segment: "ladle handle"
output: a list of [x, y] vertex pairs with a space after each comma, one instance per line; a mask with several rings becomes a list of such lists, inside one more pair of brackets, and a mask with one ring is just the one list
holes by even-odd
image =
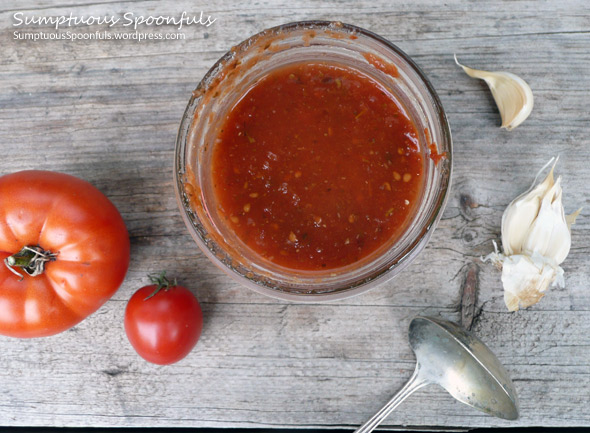
[[418, 364], [412, 376], [400, 391], [389, 400], [378, 412], [355, 431], [354, 433], [368, 433], [372, 431], [387, 418], [392, 411], [416, 390], [428, 384], [428, 383], [419, 377], [419, 366]]

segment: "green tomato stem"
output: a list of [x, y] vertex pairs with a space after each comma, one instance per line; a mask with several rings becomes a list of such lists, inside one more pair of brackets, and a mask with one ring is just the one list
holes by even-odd
[[4, 262], [8, 269], [16, 275], [19, 275], [23, 280], [24, 276], [14, 268], [19, 268], [28, 275], [34, 277], [43, 274], [45, 267], [45, 263], [47, 262], [56, 260], [57, 254], [45, 250], [38, 245], [36, 246], [25, 246], [18, 252], [6, 258]]
[[156, 295], [156, 294], [163, 289], [166, 291], [178, 285], [177, 284], [177, 280], [170, 281], [166, 276], [166, 271], [163, 271], [159, 274], [149, 274], [148, 277], [151, 283], [157, 286], [155, 290], [148, 296], [144, 300], [144, 301], [149, 299]]

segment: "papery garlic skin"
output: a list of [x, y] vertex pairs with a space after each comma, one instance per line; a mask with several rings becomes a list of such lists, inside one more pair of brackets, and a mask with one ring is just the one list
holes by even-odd
[[478, 70], [465, 66], [458, 62], [456, 54], [454, 62], [464, 70], [466, 74], [474, 78], [483, 79], [487, 84], [491, 91], [503, 121], [501, 127], [510, 131], [520, 125], [531, 114], [534, 104], [534, 99], [532, 91], [529, 85], [521, 78], [514, 74], [507, 72], [494, 72]]
[[496, 252], [486, 256], [484, 260], [490, 260], [502, 269], [502, 280], [504, 288], [504, 300], [509, 310], [513, 311], [533, 305], [540, 300], [550, 285], [564, 287], [563, 269], [559, 266], [568, 255], [571, 245], [571, 227], [580, 210], [569, 216], [565, 216], [562, 199], [561, 176], [554, 180], [553, 173], [557, 160], [552, 159], [542, 170], [554, 161], [551, 171], [541, 183], [535, 185], [537, 178], [529, 190], [512, 201], [505, 210], [502, 220], [502, 234], [503, 254]]
[[559, 287], [563, 287], [563, 269], [554, 263], [548, 261], [540, 255], [535, 253], [532, 257], [525, 255], [516, 255], [505, 257], [502, 264], [502, 275], [501, 279], [504, 287], [504, 301], [509, 311], [515, 311], [521, 308], [527, 308], [537, 303], [545, 294], [550, 285]]

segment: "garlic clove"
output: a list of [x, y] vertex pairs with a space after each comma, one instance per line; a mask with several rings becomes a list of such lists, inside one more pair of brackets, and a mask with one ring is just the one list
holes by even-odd
[[530, 114], [533, 108], [534, 102], [533, 94], [529, 85], [521, 78], [514, 74], [507, 72], [493, 72], [478, 70], [465, 66], [458, 62], [456, 54], [455, 61], [470, 77], [482, 79], [486, 82], [491, 91], [503, 121], [501, 127], [510, 131], [520, 125]]
[[562, 201], [561, 177], [559, 177], [553, 186], [542, 198], [541, 205], [537, 216], [535, 220], [531, 225], [528, 231], [526, 240], [523, 245], [522, 250], [526, 254], [530, 255], [536, 252], [543, 256], [552, 258], [557, 264], [561, 264], [565, 259], [569, 252], [571, 244], [571, 237], [570, 230], [566, 221]]
[[521, 255], [515, 255], [504, 258], [502, 269], [502, 281], [504, 288], [504, 301], [509, 311], [515, 311], [521, 308], [527, 308], [537, 303], [545, 294], [550, 285], [559, 285], [563, 280], [563, 269], [547, 260], [538, 254], [533, 254], [533, 256]]
[[[541, 205], [542, 197], [545, 196], [554, 184], [553, 171], [558, 159], [552, 158], [538, 173], [530, 188], [511, 202], [508, 206], [503, 214], [501, 226], [503, 251], [507, 255], [519, 254], [523, 251], [523, 246], [528, 236], [529, 229], [538, 215]], [[538, 179], [541, 174], [551, 162], [553, 166], [543, 182], [536, 184]]]

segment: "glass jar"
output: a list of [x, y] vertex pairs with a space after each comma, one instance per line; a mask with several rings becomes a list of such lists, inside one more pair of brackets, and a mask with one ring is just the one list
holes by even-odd
[[[435, 91], [423, 73], [409, 57], [393, 44], [373, 33], [351, 25], [334, 22], [310, 21], [291, 23], [269, 29], [251, 37], [230, 50], [208, 72], [193, 93], [182, 119], [177, 139], [175, 157], [175, 190], [181, 213], [190, 233], [203, 252], [218, 266], [236, 280], [257, 292], [283, 299], [314, 302], [344, 298], [364, 292], [394, 277], [409, 265], [424, 248], [441, 217], [449, 191], [452, 163], [452, 146], [450, 130], [443, 108]], [[286, 268], [273, 263], [257, 254], [241, 241], [218, 213], [210, 169], [218, 131], [228, 112], [258, 80], [276, 68], [300, 62], [330, 62], [359, 70], [384, 86], [403, 106], [416, 128], [421, 147], [424, 151], [424, 176], [421, 197], [410, 222], [401, 236], [384, 245], [359, 261], [340, 268], [315, 271], [305, 271]]]

